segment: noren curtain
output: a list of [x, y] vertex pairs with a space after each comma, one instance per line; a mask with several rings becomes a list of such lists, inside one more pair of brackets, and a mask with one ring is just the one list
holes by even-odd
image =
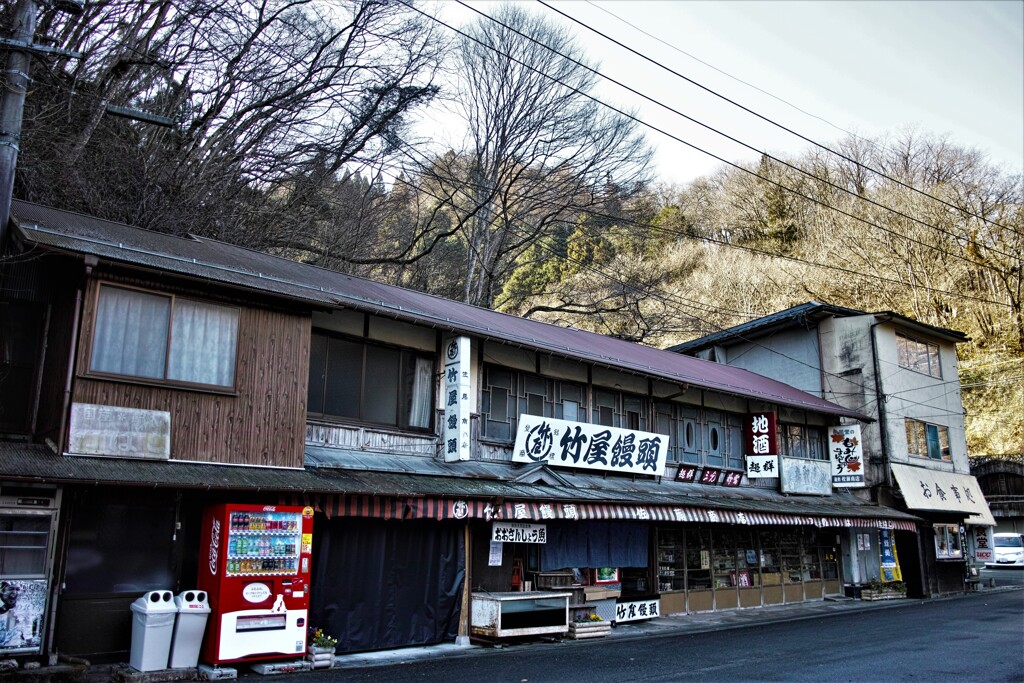
[[463, 527], [458, 524], [416, 521], [392, 521], [346, 518], [322, 520], [318, 517], [317, 523], [323, 531], [317, 535], [315, 571], [312, 583], [311, 624], [339, 639], [338, 650], [348, 652], [434, 644], [457, 637], [462, 585], [465, 577]]

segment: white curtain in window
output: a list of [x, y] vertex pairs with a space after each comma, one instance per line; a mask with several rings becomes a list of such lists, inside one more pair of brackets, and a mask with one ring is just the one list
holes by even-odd
[[238, 309], [199, 302], [178, 299], [175, 303], [168, 367], [168, 378], [179, 381], [224, 386], [233, 386], [237, 343]]
[[166, 297], [113, 287], [101, 287], [100, 291], [91, 359], [91, 369], [95, 371], [149, 378], [163, 378], [170, 306], [170, 300]]
[[410, 404], [409, 425], [413, 427], [430, 428], [430, 413], [433, 384], [432, 380], [433, 372], [433, 360], [428, 358], [416, 358]]

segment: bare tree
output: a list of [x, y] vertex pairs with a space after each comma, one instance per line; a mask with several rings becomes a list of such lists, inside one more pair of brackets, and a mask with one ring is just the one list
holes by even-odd
[[[45, 12], [39, 27], [53, 42], [86, 55], [82, 60], [60, 58], [41, 65], [34, 76], [41, 87], [29, 97], [20, 196], [171, 232], [196, 232], [262, 248], [323, 251], [325, 202], [351, 199], [351, 193], [337, 192], [343, 169], [371, 165], [401, 146], [405, 114], [434, 97], [433, 75], [443, 46], [429, 23], [388, 0], [160, 0], [113, 0], [89, 3], [79, 18]], [[111, 116], [112, 107], [134, 107], [175, 119], [176, 125], [169, 129]]]
[[591, 207], [607, 205], [612, 195], [628, 195], [644, 184], [650, 153], [633, 120], [604, 108], [589, 96], [595, 86], [595, 76], [580, 64], [585, 62], [571, 35], [520, 8], [506, 5], [495, 12], [494, 21], [484, 18], [466, 30], [457, 50], [460, 80], [456, 106], [468, 129], [466, 148], [437, 162], [430, 170], [435, 185], [450, 208], [467, 251], [462, 296], [465, 302], [491, 307], [521, 256], [534, 242], [558, 226], [570, 225]]

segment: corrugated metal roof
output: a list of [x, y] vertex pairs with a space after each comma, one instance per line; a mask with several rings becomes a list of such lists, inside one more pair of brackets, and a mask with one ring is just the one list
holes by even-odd
[[340, 273], [203, 238], [181, 238], [15, 200], [11, 213], [23, 241], [44, 248], [91, 255], [114, 262], [168, 272], [302, 301], [315, 306], [351, 308], [542, 351], [678, 383], [785, 406], [871, 421], [870, 417], [751, 372], [589, 332], [555, 326]]
[[872, 313], [815, 301], [811, 301], [761, 317], [669, 348], [668, 350], [679, 353], [690, 353], [734, 340], [743, 341], [761, 336], [770, 331], [805, 325], [808, 320], [819, 320], [826, 317], [851, 317], [869, 315], [879, 318], [896, 320], [920, 330], [957, 342], [969, 341], [969, 337], [958, 331], [926, 324], [891, 311], [882, 311]]
[[[868, 503], [844, 491], [821, 497], [792, 497], [769, 489], [716, 487], [672, 481], [641, 480], [559, 471], [559, 477], [573, 485], [524, 484], [511, 481], [524, 467], [508, 463], [479, 462], [444, 463], [414, 456], [374, 456], [376, 469], [348, 469], [359, 465], [350, 452], [335, 459], [336, 467], [309, 467], [299, 470], [220, 465], [171, 461], [156, 461], [57, 455], [42, 445], [0, 442], [0, 478], [39, 483], [108, 485], [228, 490], [265, 491], [269, 494], [306, 493], [419, 497], [462, 498], [589, 503], [695, 506], [726, 511], [775, 513], [827, 517], [835, 516], [869, 519], [917, 519], [909, 514]], [[404, 457], [413, 462], [404, 466], [396, 461]]]

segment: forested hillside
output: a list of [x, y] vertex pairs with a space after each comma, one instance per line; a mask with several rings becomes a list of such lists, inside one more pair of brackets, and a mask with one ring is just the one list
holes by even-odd
[[[61, 53], [34, 60], [14, 196], [165, 232], [202, 235], [500, 310], [663, 347], [813, 299], [870, 311], [891, 310], [971, 336], [959, 351], [972, 454], [1024, 453], [1024, 317], [1022, 179], [990, 166], [981, 154], [931, 132], [897, 131], [884, 140], [855, 137], [806, 145], [802, 154], [731, 165], [681, 187], [664, 187], [649, 172], [650, 141], [637, 121], [593, 96], [597, 75], [569, 32], [517, 6], [506, 6], [455, 33], [415, 5], [381, 0], [330, 2], [300, 0], [114, 0], [87, 4], [81, 16], [60, 14], [49, 4], [41, 10], [36, 39], [82, 54]], [[448, 136], [416, 126], [442, 111], [460, 132]], [[0, 2], [0, 23], [9, 34], [13, 3]]]

